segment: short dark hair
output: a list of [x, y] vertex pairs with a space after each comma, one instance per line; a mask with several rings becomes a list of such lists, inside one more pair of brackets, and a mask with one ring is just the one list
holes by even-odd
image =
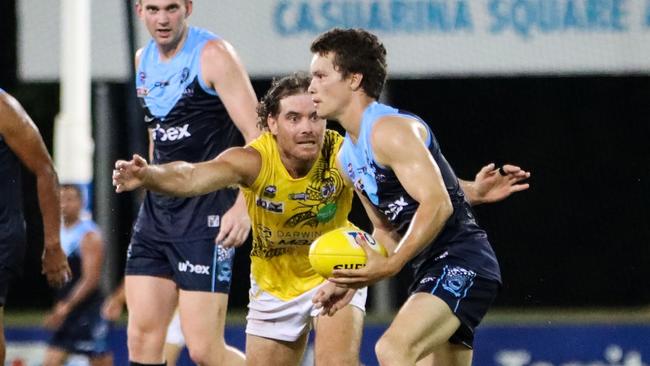
[[375, 99], [379, 98], [385, 82], [387, 74], [386, 51], [384, 46], [375, 35], [363, 29], [349, 29], [333, 28], [317, 37], [312, 43], [310, 48], [311, 52], [325, 55], [331, 51], [334, 55], [333, 63], [336, 70], [342, 73], [344, 78], [353, 73], [359, 73], [363, 75], [361, 86], [367, 95]]
[[[142, 4], [142, 0], [136, 0], [136, 3], [140, 5]], [[186, 6], [190, 0], [184, 0], [185, 4]]]
[[258, 128], [262, 130], [268, 130], [268, 116], [277, 117], [280, 112], [280, 104], [281, 100], [287, 97], [300, 94], [306, 94], [312, 79], [307, 73], [298, 72], [283, 77], [279, 79], [274, 79], [268, 91], [261, 99], [257, 107]]
[[75, 191], [77, 195], [80, 200], [83, 200], [83, 195], [80, 186], [76, 184], [64, 183], [65, 184], [60, 184], [60, 189], [63, 190], [71, 190]]

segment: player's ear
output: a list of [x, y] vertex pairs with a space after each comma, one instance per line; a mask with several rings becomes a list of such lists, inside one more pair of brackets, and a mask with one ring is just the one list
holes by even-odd
[[143, 8], [140, 0], [139, 0], [135, 2], [135, 6], [136, 14], [139, 18], [142, 18], [143, 12]]
[[363, 78], [363, 74], [359, 73], [351, 73], [349, 77], [350, 86], [353, 91], [358, 91], [361, 87], [361, 83]]
[[186, 11], [185, 18], [189, 17], [191, 15], [193, 8], [193, 1], [191, 0], [185, 0]]
[[278, 119], [269, 114], [267, 118], [267, 122], [268, 126], [270, 132], [275, 136], [278, 134]]

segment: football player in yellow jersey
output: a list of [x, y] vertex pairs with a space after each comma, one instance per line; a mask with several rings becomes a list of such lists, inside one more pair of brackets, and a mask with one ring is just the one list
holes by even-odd
[[[326, 129], [326, 121], [317, 117], [314, 105], [308, 92], [310, 76], [302, 74], [294, 74], [275, 81], [258, 106], [258, 125], [265, 133], [247, 146], [231, 148], [209, 162], [197, 163], [176, 162], [162, 165], [150, 165], [136, 154], [131, 161], [117, 161], [112, 180], [118, 193], [140, 187], [175, 196], [194, 196], [233, 185], [239, 185], [245, 194], [253, 229], [253, 248], [251, 252], [251, 282], [249, 312], [247, 319], [246, 359], [249, 365], [298, 365], [306, 347], [309, 330], [315, 328], [315, 358], [318, 365], [358, 365], [366, 295], [366, 289], [356, 291], [337, 288], [314, 272], [308, 261], [308, 245], [321, 234], [335, 228], [351, 224], [346, 220], [351, 207], [353, 189], [347, 185], [336, 168], [336, 156], [343, 139], [337, 132]], [[475, 182], [462, 182], [469, 201], [475, 203], [497, 201], [528, 186], [520, 182], [529, 175], [517, 166], [505, 165], [499, 174], [491, 163], [478, 173]], [[315, 296], [320, 301], [337, 302], [343, 306], [327, 306], [339, 310], [332, 316], [323, 316], [312, 300]]]

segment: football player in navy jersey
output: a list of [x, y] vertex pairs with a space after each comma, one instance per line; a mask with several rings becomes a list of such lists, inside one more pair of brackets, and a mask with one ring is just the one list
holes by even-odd
[[43, 360], [43, 366], [63, 366], [70, 354], [81, 354], [87, 356], [91, 366], [113, 366], [113, 358], [108, 341], [110, 323], [99, 314], [105, 296], [100, 287], [100, 282], [106, 247], [95, 222], [81, 217], [83, 202], [82, 194], [78, 186], [64, 183], [61, 187], [61, 210], [63, 222], [61, 229], [61, 242], [72, 270], [72, 278], [66, 285], [57, 291], [55, 305], [44, 321], [45, 328], [54, 330]]
[[22, 207], [21, 163], [36, 176], [38, 198], [44, 229], [44, 246], [42, 260], [42, 270], [51, 286], [60, 287], [69, 279], [71, 274], [65, 254], [60, 246], [60, 211], [58, 178], [50, 156], [36, 126], [17, 100], [0, 88], [0, 299], [0, 364], [4, 364], [5, 356], [5, 344], [3, 324], [3, 311], [10, 280], [21, 272], [25, 248], [25, 225]]
[[[390, 249], [388, 259], [376, 253], [360, 240], [368, 255], [367, 266], [358, 270], [335, 270], [331, 280], [343, 286], [364, 287], [396, 274], [409, 262], [414, 268], [414, 278], [409, 297], [374, 348], [381, 365], [412, 365], [431, 354], [435, 365], [469, 366], [471, 362], [474, 331], [497, 294], [501, 283], [500, 268], [485, 232], [478, 225], [458, 179], [443, 155], [435, 136], [428, 125], [417, 116], [377, 102], [386, 78], [386, 50], [376, 36], [362, 29], [333, 29], [318, 36], [311, 45], [312, 54], [310, 91], [319, 117], [338, 121], [346, 129], [346, 136], [338, 156], [339, 168], [355, 188], [374, 226], [373, 236]], [[510, 173], [502, 168], [492, 173], [506, 175]], [[528, 185], [518, 185], [524, 190]]]
[[[245, 203], [236, 190], [225, 189], [192, 198], [170, 198], [147, 191], [137, 219], [127, 255], [125, 275], [125, 294], [129, 311], [128, 328], [129, 359], [132, 365], [164, 365], [163, 347], [167, 325], [178, 305], [183, 331], [191, 359], [199, 365], [244, 365], [243, 354], [225, 344], [223, 334], [229, 287], [231, 282], [234, 247], [242, 244], [248, 235], [250, 224]], [[206, 30], [190, 26], [187, 21], [193, 10], [192, 0], [137, 0], [136, 11], [152, 38], [136, 55], [136, 92], [145, 113], [145, 122], [150, 132], [150, 159], [154, 164], [178, 160], [197, 162], [210, 160], [226, 149], [252, 140], [260, 134], [256, 126], [256, 98], [248, 76], [233, 47], [225, 40]]]

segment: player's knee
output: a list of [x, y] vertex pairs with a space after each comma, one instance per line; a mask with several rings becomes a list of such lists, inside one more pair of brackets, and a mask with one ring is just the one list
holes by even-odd
[[150, 352], [157, 352], [158, 350], [162, 353], [164, 341], [164, 334], [159, 332], [138, 327], [132, 327], [130, 326], [127, 331], [127, 344], [130, 354], [140, 354], [143, 352], [149, 353]]
[[192, 361], [198, 365], [204, 365], [209, 364], [212, 359], [216, 359], [221, 360], [224, 351], [217, 347], [213, 347], [207, 342], [194, 342], [192, 343], [188, 343], [187, 346], [189, 355]]
[[375, 352], [380, 365], [385, 366], [392, 365], [415, 364], [415, 358], [412, 354], [411, 348], [401, 340], [401, 337], [394, 337], [389, 334], [384, 334], [375, 345]]

